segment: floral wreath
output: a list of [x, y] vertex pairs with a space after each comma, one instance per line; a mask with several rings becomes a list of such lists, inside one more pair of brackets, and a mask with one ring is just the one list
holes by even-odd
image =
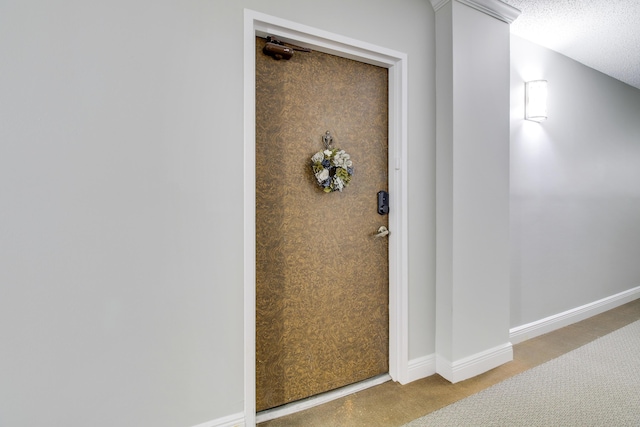
[[328, 193], [336, 191], [342, 192], [343, 188], [349, 185], [353, 172], [353, 164], [349, 155], [343, 150], [335, 148], [330, 148], [332, 138], [328, 130], [323, 137], [325, 145], [325, 150], [318, 152], [312, 156], [312, 170], [319, 186], [322, 187], [324, 192]]

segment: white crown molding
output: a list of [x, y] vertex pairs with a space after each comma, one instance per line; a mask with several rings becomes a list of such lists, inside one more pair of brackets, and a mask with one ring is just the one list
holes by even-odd
[[436, 12], [443, 6], [448, 2], [451, 0], [431, 0], [431, 3], [433, 8]]
[[[499, 0], [454, 0], [466, 5], [502, 21], [511, 24], [521, 13], [521, 11]], [[436, 12], [451, 0], [431, 0], [431, 4]]]

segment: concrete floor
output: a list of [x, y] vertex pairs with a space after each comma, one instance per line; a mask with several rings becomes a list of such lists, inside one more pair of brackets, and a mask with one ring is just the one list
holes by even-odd
[[514, 346], [514, 360], [479, 376], [453, 385], [437, 374], [403, 386], [391, 381], [322, 405], [297, 413], [259, 424], [260, 427], [288, 427], [293, 426], [316, 427], [397, 427], [480, 391], [517, 374], [564, 354], [628, 324], [640, 319], [640, 298], [604, 313], [547, 334], [526, 341]]

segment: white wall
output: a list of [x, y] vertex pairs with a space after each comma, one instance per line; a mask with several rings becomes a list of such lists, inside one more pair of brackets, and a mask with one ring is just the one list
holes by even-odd
[[[554, 52], [516, 37], [511, 37], [511, 229], [511, 327], [519, 326], [604, 298], [640, 285], [640, 151], [640, 91]], [[540, 124], [524, 120], [524, 80], [547, 79], [549, 89], [548, 120]]]
[[[437, 11], [437, 160], [437, 275], [436, 344], [438, 373], [453, 382], [460, 381], [510, 360], [508, 295], [509, 291], [509, 123], [509, 24], [463, 4], [453, 0]], [[460, 361], [501, 346], [507, 348], [506, 352], [481, 369], [459, 373]]]
[[410, 358], [434, 353], [435, 173], [435, 124], [433, 10], [427, 1], [342, 0], [312, 1], [209, 0], [205, 1], [137, 0], [98, 2], [33, 0], [0, 3], [0, 297], [0, 426], [50, 425], [79, 426], [189, 426], [243, 411], [242, 215], [243, 77], [242, 51], [244, 7], [407, 53], [409, 57], [409, 200]]

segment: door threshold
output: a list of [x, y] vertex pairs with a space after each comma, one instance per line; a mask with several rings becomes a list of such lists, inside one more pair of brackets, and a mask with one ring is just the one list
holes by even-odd
[[297, 401], [274, 408], [261, 411], [256, 414], [256, 423], [264, 422], [305, 410], [346, 396], [381, 384], [391, 380], [390, 374], [383, 374], [378, 376], [365, 380], [314, 396]]

